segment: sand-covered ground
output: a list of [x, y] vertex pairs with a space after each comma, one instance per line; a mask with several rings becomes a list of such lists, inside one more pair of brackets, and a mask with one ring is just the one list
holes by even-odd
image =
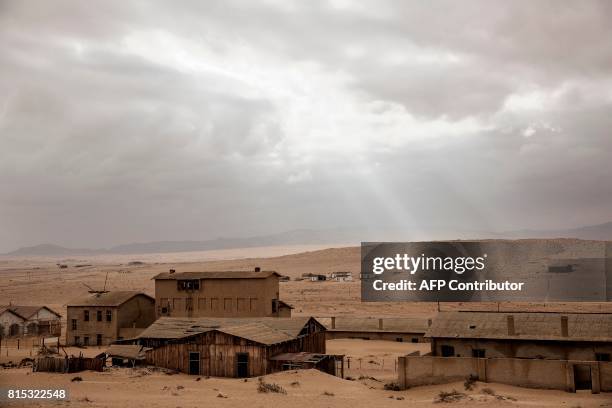
[[[32, 373], [30, 368], [0, 369], [0, 387], [39, 388], [63, 388], [68, 390], [69, 401], [45, 402], [12, 402], [4, 406], [31, 406], [112, 407], [200, 407], [204, 406], [221, 407], [352, 407], [440, 407], [448, 404], [434, 403], [440, 392], [455, 390], [466, 395], [448, 406], [477, 407], [612, 407], [612, 396], [605, 394], [595, 395], [581, 392], [574, 394], [557, 391], [525, 389], [498, 384], [477, 383], [475, 389], [466, 392], [462, 382], [441, 385], [420, 387], [402, 391], [384, 391], [384, 384], [395, 380], [395, 369], [393, 362], [395, 357], [426, 346], [422, 344], [399, 343], [380, 341], [337, 339], [328, 342], [328, 352], [341, 353], [351, 357], [351, 368], [346, 370], [345, 375], [353, 380], [334, 377], [315, 370], [287, 371], [266, 376], [263, 381], [280, 385], [287, 393], [258, 393], [258, 378], [251, 378], [247, 380], [197, 377], [180, 374], [169, 375], [153, 368], [111, 368], [101, 373], [87, 371], [74, 374]], [[97, 348], [84, 349], [84, 355], [94, 355], [98, 352]], [[493, 390], [494, 395], [485, 394], [485, 389]], [[81, 377], [82, 381], [70, 381], [76, 376]], [[68, 352], [77, 352], [83, 349], [69, 349]]]

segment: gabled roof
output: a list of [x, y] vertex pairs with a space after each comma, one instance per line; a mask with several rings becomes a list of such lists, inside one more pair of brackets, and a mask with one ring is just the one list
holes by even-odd
[[119, 306], [136, 296], [144, 296], [154, 302], [154, 298], [144, 293], [136, 291], [110, 291], [110, 292], [95, 294], [91, 294], [88, 296], [72, 300], [68, 303], [68, 307], [73, 306], [106, 306], [110, 307], [115, 306]]
[[318, 318], [319, 321], [324, 324], [328, 331], [385, 332], [395, 332], [421, 334], [425, 333], [427, 329], [427, 319], [409, 318], [382, 318], [383, 328], [380, 329], [378, 318], [363, 318], [341, 317], [335, 317], [335, 328], [332, 329], [331, 318]]
[[297, 338], [306, 325], [315, 318], [306, 317], [288, 318], [277, 318], [273, 317], [265, 318], [189, 318], [161, 317], [136, 337], [140, 339], [163, 339], [167, 340], [180, 339], [212, 331], [217, 331], [267, 345], [275, 344]]
[[274, 271], [262, 271], [258, 272], [254, 271], [223, 271], [201, 272], [202, 271], [192, 272], [177, 272], [173, 273], [167, 272], [161, 273], [153, 277], [152, 279], [159, 280], [180, 280], [203, 279], [258, 279], [267, 278], [274, 275], [280, 277], [281, 275]]
[[[441, 312], [433, 321], [425, 337], [442, 338], [497, 339], [575, 341], [612, 341], [612, 314], [544, 313], [505, 313], [483, 312]], [[566, 316], [568, 320], [568, 336], [562, 336], [561, 327], [561, 316]], [[514, 334], [510, 336], [508, 329], [508, 316], [512, 316], [514, 323]]]
[[60, 317], [61, 315], [53, 310], [46, 306], [20, 306], [17, 305], [8, 307], [13, 311], [26, 318], [29, 319], [35, 314], [42, 309], [46, 309], [50, 312]]
[[6, 312], [10, 313], [23, 320], [27, 320], [27, 318], [17, 313], [13, 310], [7, 306], [0, 306], [0, 315], [1, 315]]

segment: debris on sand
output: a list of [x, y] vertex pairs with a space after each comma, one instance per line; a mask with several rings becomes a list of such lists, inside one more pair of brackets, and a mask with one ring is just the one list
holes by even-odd
[[82, 377], [78, 376], [76, 376], [72, 378], [71, 381], [72, 382], [79, 382], [83, 381]]
[[489, 395], [494, 397], [498, 400], [505, 401], [505, 400], [512, 401], [517, 401], [517, 399], [511, 396], [509, 396], [498, 394], [492, 389], [490, 388], [483, 388], [481, 392], [482, 394]]
[[445, 391], [440, 391], [437, 397], [437, 398], [434, 399], [434, 403], [451, 403], [459, 401], [465, 398], [467, 394], [459, 392], [455, 390], [453, 390], [449, 392]]
[[329, 396], [335, 396], [335, 394], [327, 391], [324, 391], [322, 395]]
[[228, 396], [220, 392], [217, 395], [218, 398], [228, 398]]

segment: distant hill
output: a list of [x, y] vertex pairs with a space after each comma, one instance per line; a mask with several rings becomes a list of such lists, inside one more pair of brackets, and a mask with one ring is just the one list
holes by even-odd
[[101, 250], [81, 248], [68, 248], [51, 244], [41, 244], [39, 245], [20, 248], [4, 255], [19, 256], [67, 256], [100, 254], [105, 253], [105, 250]]
[[[184, 252], [286, 245], [333, 244], [357, 245], [362, 241], [397, 241], [422, 240], [427, 238], [412, 235], [409, 229], [398, 230], [382, 229], [377, 230], [353, 228], [320, 229], [302, 229], [269, 235], [244, 238], [221, 238], [212, 240], [192, 241], [159, 241], [119, 245], [106, 249], [70, 248], [49, 244], [45, 244], [18, 249], [3, 255], [16, 256], [65, 256], [111, 254], [134, 254]], [[612, 221], [602, 224], [562, 230], [528, 230], [508, 231], [499, 233], [489, 232], [438, 232], [431, 235], [428, 239], [468, 239], [505, 238], [509, 239], [528, 238], [574, 238], [590, 240], [612, 240]]]

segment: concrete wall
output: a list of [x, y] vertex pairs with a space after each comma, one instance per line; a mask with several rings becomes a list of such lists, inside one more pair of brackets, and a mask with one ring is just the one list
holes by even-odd
[[326, 336], [328, 340], [334, 339], [349, 338], [373, 340], [399, 341], [400, 338], [402, 342], [413, 342], [422, 343], [429, 341], [423, 337], [423, 333], [386, 332], [378, 331], [355, 331], [333, 330], [326, 330]]
[[[279, 299], [279, 278], [275, 274], [266, 278], [236, 279], [200, 279], [200, 289], [188, 291], [178, 289], [176, 280], [168, 280], [158, 279], [155, 283], [156, 316], [187, 317], [273, 317], [279, 315], [272, 312], [272, 299]], [[162, 314], [162, 308], [167, 308], [168, 314]]]
[[[77, 335], [80, 344], [85, 344], [85, 338], [88, 338], [88, 345], [97, 345], [97, 335], [102, 335], [101, 345], [107, 345], [115, 341], [120, 337], [119, 328], [147, 328], [155, 319], [155, 309], [154, 300], [141, 294], [135, 296], [126, 302], [119, 306], [67, 306], [67, 318], [66, 345], [75, 345]], [[84, 321], [84, 312], [89, 310], [89, 321]], [[99, 310], [102, 314], [102, 320], [97, 322], [97, 313]], [[76, 320], [76, 330], [72, 329], [72, 319]], [[107, 311], [111, 312], [111, 321], [107, 321]]]
[[531, 359], [499, 358], [443, 357], [425, 356], [405, 356], [398, 359], [398, 366], [399, 384], [404, 388], [416, 386], [460, 381], [470, 376], [477, 377], [480, 381], [506, 384], [531, 388], [557, 389], [571, 392], [575, 392], [574, 371], [574, 365], [589, 366], [591, 372], [593, 392], [612, 392], [612, 362], [578, 361]]
[[461, 339], [449, 338], [437, 338], [432, 340], [432, 354], [438, 356], [442, 355], [441, 349], [443, 345], [453, 346], [455, 352], [454, 357], [472, 357], [472, 349], [485, 349], [485, 358], [522, 358], [564, 360], [575, 360], [596, 361], [596, 353], [607, 353], [612, 355], [612, 343], [557, 341], [534, 341], [502, 340]]

